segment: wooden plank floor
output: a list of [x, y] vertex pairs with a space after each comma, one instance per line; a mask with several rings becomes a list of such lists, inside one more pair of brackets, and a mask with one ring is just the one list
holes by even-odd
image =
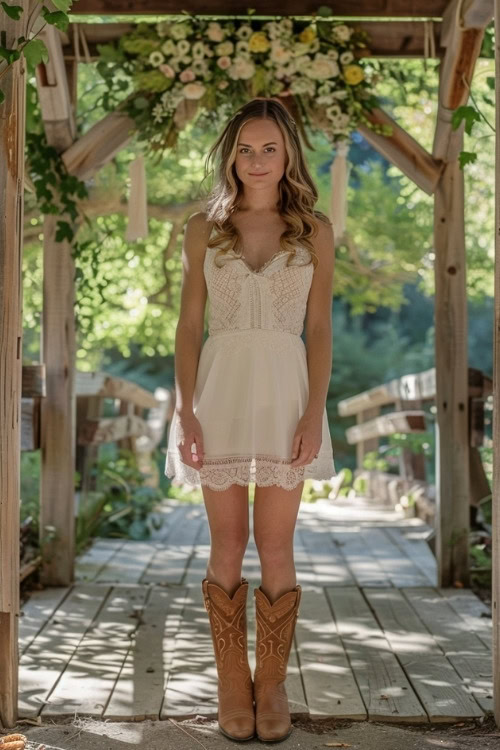
[[[358, 498], [347, 501], [301, 503], [295, 537], [295, 563], [303, 594], [286, 683], [292, 716], [329, 717], [407, 723], [451, 722], [492, 713], [492, 629], [489, 608], [469, 590], [437, 589], [435, 560], [424, 537], [431, 531], [424, 523]], [[35, 592], [21, 609], [19, 718], [89, 716], [112, 720], [164, 719], [202, 715], [217, 717], [217, 680], [209, 624], [201, 593], [211, 544], [204, 505], [168, 500], [162, 515], [164, 522], [150, 542], [99, 539], [77, 560], [75, 585]], [[255, 624], [253, 588], [260, 584], [258, 553], [251, 533], [242, 571], [250, 584], [248, 605], [249, 659], [255, 669]]]

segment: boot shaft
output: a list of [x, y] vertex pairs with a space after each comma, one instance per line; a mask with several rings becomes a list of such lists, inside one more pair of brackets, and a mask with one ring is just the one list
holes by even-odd
[[260, 681], [272, 681], [277, 684], [284, 681], [286, 677], [288, 660], [292, 644], [296, 621], [298, 617], [302, 589], [298, 583], [292, 590], [287, 592], [272, 605], [260, 587], [254, 590], [256, 609], [256, 666], [254, 679], [256, 684]]

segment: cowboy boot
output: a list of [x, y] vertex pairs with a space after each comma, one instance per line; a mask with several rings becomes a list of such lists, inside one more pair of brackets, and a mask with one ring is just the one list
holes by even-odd
[[260, 587], [254, 590], [256, 609], [256, 666], [254, 674], [254, 689], [256, 708], [256, 726], [258, 738], [263, 741], [282, 741], [290, 735], [292, 729], [285, 683], [288, 662], [301, 596], [301, 587], [298, 583], [293, 589], [285, 593], [272, 605]]
[[205, 606], [209, 616], [218, 676], [218, 721], [221, 732], [230, 739], [241, 741], [252, 739], [255, 735], [255, 716], [253, 702], [253, 686], [247, 651], [247, 631], [246, 608], [248, 582], [244, 577], [236, 591], [231, 598], [221, 587], [205, 578], [202, 582], [202, 587]]

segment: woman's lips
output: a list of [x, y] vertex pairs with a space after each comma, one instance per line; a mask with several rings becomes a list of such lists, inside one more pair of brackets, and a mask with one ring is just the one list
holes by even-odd
[[263, 176], [267, 174], [268, 173], [249, 173], [249, 175], [254, 176]]

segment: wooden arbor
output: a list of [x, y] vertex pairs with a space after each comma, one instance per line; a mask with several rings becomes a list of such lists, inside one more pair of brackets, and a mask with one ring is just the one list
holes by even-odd
[[[493, 0], [412, 0], [365, 0], [356, 5], [356, 15], [371, 34], [373, 55], [408, 57], [424, 54], [424, 20], [435, 19], [430, 28], [437, 55], [441, 58], [438, 118], [432, 154], [425, 150], [382, 110], [372, 112], [373, 119], [393, 126], [390, 139], [361, 128], [367, 140], [429, 194], [435, 195], [436, 359], [436, 393], [439, 433], [437, 499], [437, 553], [440, 585], [468, 584], [469, 465], [467, 441], [467, 337], [463, 203], [463, 177], [457, 161], [464, 130], [451, 131], [451, 112], [467, 101], [469, 86], [485, 29], [493, 15]], [[55, 526], [59, 535], [52, 547], [52, 562], [44, 567], [45, 582], [59, 585], [71, 581], [73, 558], [73, 490], [71, 477], [74, 464], [74, 377], [73, 273], [69, 248], [57, 244], [57, 273], [44, 288], [44, 325], [52, 327], [50, 340], [44, 332], [44, 356], [47, 369], [47, 397], [44, 403], [42, 434], [43, 467], [42, 504], [43, 523]], [[22, 159], [12, 160], [12, 153], [22, 154], [24, 84], [18, 63], [8, 77], [7, 119], [1, 122], [9, 138], [1, 136], [0, 195], [6, 221], [0, 235], [5, 248], [0, 267], [0, 319], [14, 323], [0, 328], [0, 348], [5, 366], [2, 382], [0, 433], [0, 454], [0, 560], [16, 559], [18, 496], [18, 446], [20, 383], [20, 264], [23, 171]], [[128, 142], [133, 123], [125, 117], [111, 113], [79, 140], [74, 140], [75, 58], [70, 43], [72, 30], [66, 35], [49, 30], [46, 35], [52, 57], [37, 79], [48, 141], [59, 150], [69, 171], [81, 178], [89, 176], [107, 162]], [[0, 678], [0, 720], [10, 726], [15, 720], [17, 615], [19, 610], [16, 565], [2, 565], [0, 601], [0, 660], [3, 667]], [[81, 14], [137, 13], [137, 7], [128, 0], [79, 0], [77, 11]], [[246, 3], [186, 0], [181, 8], [200, 14], [246, 14]], [[124, 25], [102, 24], [85, 28], [91, 56], [94, 44], [123, 34]], [[318, 2], [280, 1], [273, 6], [274, 14], [301, 15], [317, 11]], [[140, 13], [163, 14], [180, 12], [180, 5], [173, 0], [143, 0]], [[54, 269], [55, 241], [53, 220], [45, 220], [44, 244], [47, 270]], [[335, 16], [353, 18], [352, 3], [333, 0], [330, 4]], [[268, 13], [268, 3], [258, 0], [251, 5], [259, 15]], [[12, 37], [21, 35], [20, 26], [8, 30]], [[66, 416], [62, 424], [57, 420], [62, 408]], [[500, 719], [500, 699], [497, 695], [497, 723]], [[410, 17], [421, 20], [384, 20]]]

